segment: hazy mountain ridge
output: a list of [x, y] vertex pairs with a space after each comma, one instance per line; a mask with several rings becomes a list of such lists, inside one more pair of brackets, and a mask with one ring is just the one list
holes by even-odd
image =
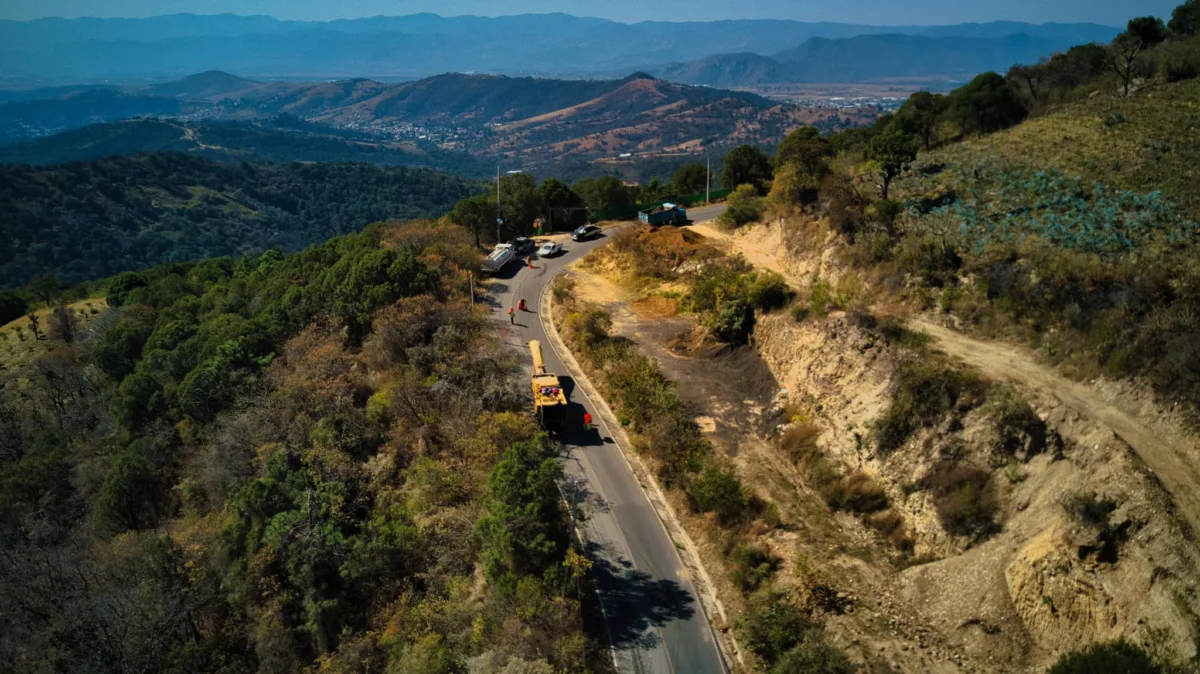
[[654, 74], [669, 80], [696, 85], [734, 87], [803, 82], [852, 82], [902, 78], [942, 77], [948, 79], [966, 79], [988, 70], [1005, 71], [1014, 64], [1036, 62], [1042, 57], [1067, 49], [1076, 43], [1065, 39], [1037, 37], [1022, 33], [997, 37], [927, 36], [896, 34], [864, 35], [840, 39], [813, 38], [794, 48], [777, 53], [769, 57], [746, 53], [720, 54], [689, 62], [669, 64], [652, 70]]
[[280, 21], [269, 17], [224, 15], [204, 16], [176, 15], [137, 19], [42, 19], [26, 22], [0, 21], [0, 70], [10, 77], [95, 79], [105, 77], [137, 78], [175, 76], [212, 68], [242, 73], [250, 77], [293, 76], [386, 76], [423, 77], [440, 72], [485, 70], [503, 74], [611, 75], [670, 62], [686, 62], [719, 53], [750, 52], [765, 56], [793, 47], [815, 37], [834, 39], [881, 33], [992, 38], [1019, 33], [1069, 44], [1111, 38], [1116, 29], [1095, 24], [1028, 24], [1009, 22], [955, 26], [879, 26], [770, 20], [623, 24], [606, 20], [554, 14], [495, 17], [444, 17], [428, 14], [320, 22]]

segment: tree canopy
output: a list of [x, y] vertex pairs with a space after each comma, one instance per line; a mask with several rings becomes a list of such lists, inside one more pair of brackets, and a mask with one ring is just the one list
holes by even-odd
[[772, 177], [771, 161], [758, 147], [750, 145], [742, 145], [730, 151], [725, 157], [721, 180], [722, 188], [732, 190], [743, 184], [753, 185], [760, 193], [764, 192], [766, 186]]
[[480, 189], [475, 183], [421, 169], [385, 168], [363, 164], [224, 164], [175, 153], [154, 153], [42, 167], [0, 166], [0, 220], [4, 220], [6, 236], [0, 242], [0, 287], [24, 284], [38, 273], [51, 272], [64, 282], [75, 283], [159, 264], [238, 254], [256, 254], [274, 247], [290, 252], [388, 218], [437, 217]]

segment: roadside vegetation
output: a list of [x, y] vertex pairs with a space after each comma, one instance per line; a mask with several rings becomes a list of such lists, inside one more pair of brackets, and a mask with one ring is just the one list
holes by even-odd
[[516, 357], [496, 339], [482, 312], [467, 303], [464, 271], [478, 262], [470, 234], [454, 226], [413, 223], [378, 225], [300, 252], [162, 266], [109, 280], [111, 311], [72, 340], [57, 326], [40, 340], [54, 348], [4, 371], [0, 413], [0, 654], [4, 668], [104, 671], [371, 671], [421, 672], [580, 671], [608, 656], [583, 633], [588, 561], [570, 546], [569, 523], [557, 490], [557, 448], [532, 423], [514, 370]]
[[696, 411], [680, 399], [677, 384], [665, 378], [654, 360], [638, 352], [632, 343], [611, 335], [611, 317], [598, 307], [578, 302], [569, 279], [559, 278], [552, 289], [555, 303], [555, 320], [563, 329], [562, 335], [613, 407], [620, 423], [626, 428], [637, 451], [647, 458], [664, 487], [682, 494], [693, 511], [711, 516], [723, 545], [724, 561], [731, 581], [744, 596], [747, 606], [737, 626], [761, 670], [784, 673], [796, 671], [853, 672], [855, 668], [843, 652], [826, 641], [821, 623], [822, 607], [818, 599], [784, 596], [775, 589], [774, 577], [781, 561], [755, 540], [751, 530], [779, 523], [776, 509], [756, 498], [727, 461], [717, 455], [695, 422]]

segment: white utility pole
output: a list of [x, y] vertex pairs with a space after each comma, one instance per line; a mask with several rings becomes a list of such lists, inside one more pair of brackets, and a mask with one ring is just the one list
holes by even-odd
[[501, 227], [503, 223], [501, 203], [500, 182], [500, 176], [501, 170], [500, 165], [497, 166], [496, 183], [497, 209], [497, 244], [501, 244], [502, 240]]

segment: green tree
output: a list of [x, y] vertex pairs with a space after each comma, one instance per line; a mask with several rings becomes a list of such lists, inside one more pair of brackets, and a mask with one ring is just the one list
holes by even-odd
[[534, 176], [525, 173], [502, 176], [500, 183], [500, 197], [504, 221], [503, 230], [508, 237], [531, 234], [533, 223], [544, 210]]
[[492, 196], [486, 195], [479, 195], [458, 201], [450, 214], [450, 219], [455, 223], [465, 228], [473, 233], [477, 247], [481, 246], [481, 234], [490, 234], [496, 231], [497, 206]]
[[744, 184], [752, 185], [760, 194], [765, 192], [765, 187], [772, 177], [772, 171], [770, 159], [756, 146], [748, 145], [742, 145], [730, 151], [725, 157], [721, 180], [722, 188], [729, 190], [733, 190]]
[[109, 282], [106, 295], [107, 303], [112, 307], [119, 307], [124, 305], [130, 292], [135, 289], [144, 287], [149, 284], [143, 275], [135, 272], [122, 272]]
[[971, 133], [990, 133], [1013, 125], [1021, 121], [1026, 115], [1025, 109], [1015, 97], [1006, 79], [997, 73], [990, 72], [979, 75], [966, 85], [955, 90], [948, 98], [949, 113], [958, 119], [964, 135]]
[[157, 482], [146, 461], [131, 447], [114, 457], [92, 511], [94, 531], [101, 535], [111, 535], [153, 524], [155, 517], [154, 503], [156, 499]]
[[1174, 9], [1168, 27], [1171, 32], [1178, 36], [1189, 37], [1196, 35], [1200, 27], [1200, 0], [1187, 0]]
[[47, 305], [52, 304], [54, 300], [60, 293], [63, 287], [62, 283], [57, 279], [53, 273], [43, 273], [35, 276], [29, 283], [27, 287], [30, 293]]
[[1133, 18], [1128, 22], [1126, 33], [1134, 37], [1143, 44], [1145, 48], [1153, 47], [1165, 41], [1170, 35], [1168, 28], [1160, 18], [1151, 16]]
[[947, 101], [945, 96], [925, 91], [918, 91], [908, 99], [896, 114], [896, 118], [902, 122], [909, 131], [921, 139], [922, 147], [926, 150], [930, 149], [933, 135], [947, 107]]
[[792, 165], [796, 166], [806, 173], [818, 179], [828, 172], [828, 168], [825, 163], [825, 159], [832, 154], [832, 149], [828, 141], [821, 136], [818, 130], [812, 127], [801, 127], [788, 134], [780, 144], [777, 156], [777, 165], [781, 167], [787, 165]]
[[547, 441], [540, 437], [533, 440], [511, 444], [505, 451], [490, 476], [488, 487], [488, 513], [478, 522], [478, 530], [483, 542], [484, 563], [488, 577], [494, 581], [509, 584], [522, 575], [539, 575], [549, 567], [552, 560], [564, 551], [562, 533], [557, 524], [560, 514], [559, 496], [555, 480], [561, 469]]
[[1146, 651], [1136, 645], [1122, 639], [1113, 641], [1092, 644], [1078, 651], [1064, 655], [1048, 670], [1048, 674], [1164, 674], [1164, 669], [1156, 664]]
[[542, 182], [538, 187], [538, 196], [543, 208], [543, 216], [547, 221], [547, 225], [552, 229], [564, 226], [577, 226], [586, 222], [586, 212], [579, 209], [586, 208], [583, 199], [568, 185], [564, 182], [555, 178], [550, 178]]
[[345, 255], [331, 268], [326, 276], [323, 289], [331, 299], [331, 310], [345, 323], [352, 343], [360, 340], [369, 329], [372, 313], [403, 296], [419, 294], [432, 288], [436, 282], [436, 274], [406, 250], [400, 253], [385, 249], [366, 249], [356, 255]]
[[676, 170], [672, 178], [672, 189], [677, 195], [686, 196], [705, 192], [708, 185], [708, 170], [704, 164], [696, 163], [690, 163], [682, 166]]
[[878, 166], [880, 177], [879, 186], [882, 199], [887, 199], [892, 181], [916, 158], [917, 145], [914, 137], [906, 133], [896, 124], [871, 140], [867, 150], [867, 158]]
[[631, 207], [636, 204], [635, 191], [625, 186], [618, 178], [611, 176], [603, 176], [595, 179], [585, 179], [578, 182], [575, 187], [575, 191], [583, 198], [588, 208], [595, 212], [602, 212]]

